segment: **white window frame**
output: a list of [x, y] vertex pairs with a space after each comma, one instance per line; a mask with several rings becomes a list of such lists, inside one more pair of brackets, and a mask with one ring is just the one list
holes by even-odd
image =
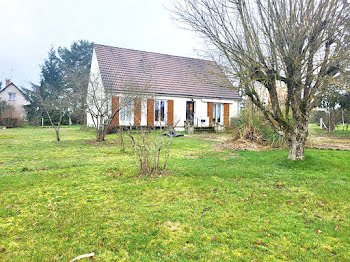
[[129, 98], [121, 97], [120, 98], [120, 103], [121, 107], [119, 113], [119, 120], [121, 125], [128, 125], [133, 123], [134, 113], [134, 102], [132, 99], [128, 104], [126, 100]]
[[[166, 125], [167, 117], [167, 100], [163, 99], [157, 99], [155, 100], [154, 101], [154, 122], [156, 126], [164, 126]], [[164, 117], [162, 121], [161, 119], [161, 105], [162, 101], [164, 104]], [[156, 107], [158, 103], [159, 107], [158, 119], [156, 119]]]
[[7, 100], [11, 101], [15, 101], [16, 99], [16, 93], [9, 92], [8, 95], [9, 95], [9, 99]]
[[[221, 124], [223, 120], [222, 117], [223, 116], [222, 111], [223, 111], [222, 108], [222, 103], [213, 103], [213, 122], [219, 124]], [[218, 107], [220, 111], [219, 113], [221, 114], [217, 114], [218, 109]], [[221, 121], [218, 121], [219, 120]]]

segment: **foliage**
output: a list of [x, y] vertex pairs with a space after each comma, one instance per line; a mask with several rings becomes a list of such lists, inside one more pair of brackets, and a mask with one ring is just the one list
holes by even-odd
[[[85, 110], [84, 105], [86, 97], [86, 92], [88, 84], [88, 79], [93, 47], [93, 43], [82, 40], [81, 39], [79, 42], [73, 42], [70, 49], [63, 47], [58, 47], [57, 50], [53, 48], [49, 51], [47, 58], [41, 66], [41, 80], [39, 85], [33, 84], [31, 89], [25, 89], [24, 91], [28, 100], [32, 103], [26, 107], [28, 120], [35, 125], [41, 122], [41, 118], [45, 116], [45, 111], [41, 103], [41, 100], [47, 101], [55, 99], [54, 97], [67, 91], [70, 92], [70, 100], [75, 102], [70, 104], [68, 115], [73, 123], [85, 123]], [[60, 119], [59, 118], [56, 111], [51, 117], [55, 123]], [[49, 117], [46, 116], [45, 123], [50, 123]], [[38, 92], [40, 93], [40, 97], [38, 96]]]
[[341, 115], [342, 111], [339, 104], [342, 96], [342, 90], [338, 87], [334, 85], [331, 85], [324, 93], [320, 94], [317, 106], [320, 108], [325, 110], [321, 114], [322, 119], [324, 122], [324, 124], [327, 129], [328, 132], [333, 132], [335, 127], [340, 120], [341, 122]]
[[82, 41], [72, 43], [71, 49], [59, 47], [57, 51], [53, 48], [49, 51], [48, 57], [41, 67], [41, 80], [39, 85], [32, 84], [32, 88], [24, 91], [31, 104], [25, 107], [27, 111], [29, 121], [35, 125], [38, 125], [41, 119], [46, 115], [45, 123], [49, 122], [50, 125], [55, 128], [56, 134], [56, 140], [60, 141], [59, 129], [62, 124], [64, 124], [64, 120], [68, 117], [68, 122], [70, 125], [72, 119], [79, 123], [83, 123], [85, 114], [85, 103], [88, 84], [88, 71], [91, 61], [93, 44], [89, 42], [80, 40]]
[[75, 42], [71, 45], [70, 49], [63, 47], [59, 47], [57, 52], [60, 59], [60, 68], [62, 75], [63, 80], [66, 88], [70, 88], [74, 90], [75, 101], [74, 106], [70, 115], [73, 123], [86, 124], [86, 113], [85, 109], [86, 97], [87, 89], [89, 81], [89, 75], [91, 63], [93, 48], [93, 43], [83, 40], [79, 40], [81, 41]]
[[314, 123], [319, 124], [322, 117], [324, 127], [326, 128], [328, 132], [333, 132], [337, 124], [342, 124], [348, 128], [350, 121], [350, 93], [342, 88], [333, 85], [325, 92], [319, 96], [317, 106], [318, 104], [318, 110], [314, 110], [310, 115], [310, 123]]
[[174, 138], [168, 166], [170, 174], [152, 178], [135, 176], [138, 170], [136, 160], [130, 147], [124, 152], [118, 150], [117, 135], [107, 135], [106, 142], [96, 144], [94, 131], [80, 131], [79, 127], [67, 128], [63, 127], [62, 134], [65, 138], [60, 144], [52, 142], [53, 129], [30, 128], [0, 131], [0, 259], [4, 261], [68, 261], [76, 256], [94, 251], [96, 261], [186, 261], [190, 260], [215, 261], [265, 261], [347, 261], [350, 250], [350, 215], [349, 152], [342, 151], [308, 150], [304, 162], [295, 162], [286, 160], [288, 153], [285, 149], [256, 152], [218, 152], [210, 142], [196, 139], [197, 136]]
[[350, 91], [348, 91], [342, 95], [339, 100], [339, 103], [342, 109], [346, 110], [350, 111]]
[[276, 133], [271, 127], [268, 121], [264, 117], [261, 112], [256, 109], [246, 109], [241, 110], [239, 117], [231, 119], [231, 130], [233, 134], [234, 138], [239, 139], [238, 138], [250, 141], [269, 145], [273, 147], [281, 147], [285, 145], [285, 141], [283, 137]]

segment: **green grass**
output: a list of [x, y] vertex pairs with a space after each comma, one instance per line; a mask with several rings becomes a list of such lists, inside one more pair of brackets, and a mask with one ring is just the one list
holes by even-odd
[[222, 261], [345, 261], [350, 258], [350, 152], [318, 150], [307, 150], [305, 161], [294, 162], [287, 160], [288, 152], [284, 150], [253, 152], [216, 151], [211, 142], [185, 137], [174, 139], [167, 175], [151, 178], [137, 177], [136, 160], [131, 150], [120, 152], [117, 135], [108, 135], [106, 143], [98, 144], [94, 142], [94, 133], [90, 131], [80, 131], [78, 127], [62, 129], [62, 143], [56, 143], [53, 129], [32, 128], [0, 130], [0, 260], [7, 261], [68, 261], [76, 256], [94, 251], [96, 261], [176, 261], [207, 260]]
[[350, 126], [347, 131], [346, 128], [346, 124], [343, 128], [343, 125], [337, 125], [335, 128], [334, 132], [328, 132], [324, 129], [320, 129], [318, 125], [314, 124], [310, 124], [309, 126], [309, 130], [311, 134], [321, 135], [325, 136], [336, 137], [343, 137], [350, 138]]

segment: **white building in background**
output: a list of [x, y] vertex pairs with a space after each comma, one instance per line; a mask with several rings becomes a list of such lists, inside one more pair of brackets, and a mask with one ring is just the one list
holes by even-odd
[[[214, 125], [229, 126], [230, 119], [239, 115], [241, 97], [215, 62], [211, 61], [128, 49], [94, 44], [88, 93], [96, 92], [96, 86], [99, 94], [110, 94], [109, 108], [121, 108], [114, 118], [112, 125], [117, 126], [174, 126], [176, 130], [182, 130], [186, 123], [199, 127], [206, 127]], [[139, 98], [136, 98], [126, 106], [120, 107], [128, 98], [128, 93], [135, 92], [135, 88], [144, 95]], [[87, 125], [93, 126], [92, 116], [88, 112], [87, 119]]]
[[24, 107], [24, 106], [29, 104], [30, 103], [25, 97], [22, 91], [13, 83], [8, 79], [6, 79], [5, 86], [4, 88], [0, 90], [0, 100], [5, 102], [9, 105], [11, 105], [14, 109], [16, 114], [17, 114], [23, 119], [27, 118], [26, 117], [26, 113]]

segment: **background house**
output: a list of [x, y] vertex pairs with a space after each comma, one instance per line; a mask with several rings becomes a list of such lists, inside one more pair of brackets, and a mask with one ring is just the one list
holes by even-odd
[[8, 79], [6, 79], [5, 86], [1, 91], [0, 89], [0, 100], [11, 106], [15, 109], [14, 113], [20, 117], [21, 119], [25, 119], [26, 115], [26, 110], [25, 112], [24, 106], [29, 104], [29, 102], [25, 97], [22, 91], [13, 83]]
[[[110, 94], [110, 108], [122, 107], [115, 117], [112, 124], [116, 126], [120, 125], [147, 126], [158, 126], [163, 125], [176, 126], [176, 130], [183, 129], [186, 122], [202, 128], [216, 124], [222, 126], [229, 126], [231, 117], [236, 117], [239, 113], [241, 97], [215, 62], [211, 61], [128, 49], [101, 45], [94, 45], [90, 75], [90, 80], [88, 92], [96, 92], [96, 86], [99, 94]], [[141, 93], [140, 98], [136, 98], [126, 106], [122, 104], [131, 93]], [[92, 116], [88, 113], [87, 124], [93, 126]]]

